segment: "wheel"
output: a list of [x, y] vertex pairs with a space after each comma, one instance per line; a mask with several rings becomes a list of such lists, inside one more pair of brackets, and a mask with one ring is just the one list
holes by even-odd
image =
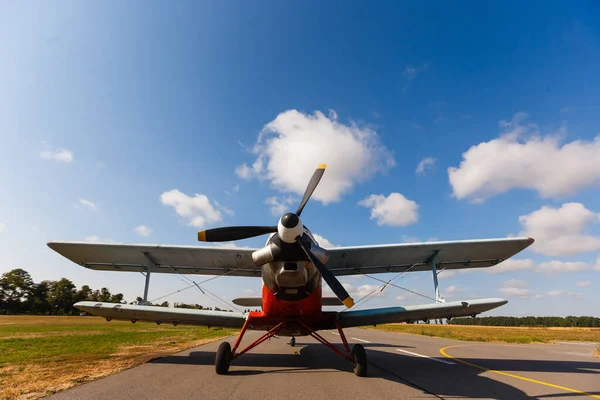
[[355, 344], [352, 349], [352, 353], [354, 360], [354, 366], [353, 370], [356, 375], [362, 377], [367, 376], [367, 362], [366, 353], [363, 346], [360, 344]]
[[222, 375], [227, 373], [230, 365], [231, 355], [231, 347], [228, 342], [224, 342], [220, 344], [216, 353], [215, 364], [215, 370], [217, 374]]
[[290, 346], [293, 347], [295, 346], [296, 342], [295, 337], [291, 337], [290, 342]]

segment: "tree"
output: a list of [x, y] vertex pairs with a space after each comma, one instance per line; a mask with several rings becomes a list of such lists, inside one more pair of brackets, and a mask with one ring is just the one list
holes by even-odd
[[2, 275], [0, 279], [0, 312], [6, 314], [16, 314], [26, 312], [26, 305], [30, 300], [34, 285], [33, 281], [29, 273], [22, 269], [14, 269]]
[[39, 315], [47, 315], [51, 314], [52, 309], [50, 304], [48, 300], [48, 293], [50, 289], [50, 281], [43, 281], [37, 285], [35, 283], [32, 291], [32, 295], [29, 301], [29, 313]]
[[110, 300], [109, 302], [114, 303], [122, 303], [123, 301], [124, 296], [122, 293], [118, 293], [118, 294], [111, 295]]
[[83, 285], [80, 290], [76, 292], [75, 300], [76, 302], [83, 301], [92, 300], [92, 289], [87, 285]]
[[61, 280], [55, 282], [51, 282], [50, 289], [48, 293], [48, 300], [52, 308], [52, 313], [59, 315], [68, 315], [73, 314], [77, 311], [73, 307], [75, 295], [76, 295], [76, 287], [71, 281], [63, 277]]
[[100, 291], [98, 301], [103, 302], [110, 302], [111, 294], [109, 290], [107, 288], [103, 287]]

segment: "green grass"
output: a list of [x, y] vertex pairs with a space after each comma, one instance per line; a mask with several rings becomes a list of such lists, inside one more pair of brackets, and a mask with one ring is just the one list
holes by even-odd
[[476, 326], [450, 325], [394, 324], [382, 325], [373, 328], [366, 328], [410, 334], [413, 334], [459, 340], [489, 342], [526, 343], [547, 343], [555, 341], [573, 341], [600, 342], [600, 328], [539, 328], [517, 327], [498, 327]]
[[0, 398], [13, 398], [21, 396], [36, 398], [137, 365], [157, 356], [171, 353], [234, 334], [236, 330], [204, 327], [162, 325], [158, 326], [152, 323], [116, 321], [107, 322], [103, 319], [95, 317], [5, 316], [0, 316]]

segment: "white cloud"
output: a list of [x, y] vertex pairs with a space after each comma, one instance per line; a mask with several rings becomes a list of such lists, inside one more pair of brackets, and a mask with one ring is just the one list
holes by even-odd
[[533, 261], [530, 259], [513, 259], [511, 258], [504, 261], [497, 265], [487, 269], [487, 274], [495, 274], [525, 270], [533, 269]]
[[592, 141], [577, 140], [561, 145], [560, 136], [564, 136], [564, 131], [560, 130], [557, 134], [541, 136], [536, 124], [526, 124], [527, 114], [518, 112], [511, 121], [501, 121], [500, 126], [504, 131], [498, 138], [473, 146], [466, 151], [459, 166], [448, 168], [449, 181], [453, 189], [453, 195], [459, 199], [468, 198], [475, 202], [481, 202], [490, 197], [515, 189], [535, 189], [542, 198], [556, 198], [573, 194], [582, 189], [600, 183], [600, 135]]
[[499, 289], [500, 292], [506, 295], [511, 295], [518, 296], [522, 298], [526, 298], [530, 296], [531, 292], [528, 290], [530, 289], [513, 287], [508, 286], [510, 287], [504, 287]]
[[141, 225], [133, 229], [138, 234], [145, 237], [149, 236], [151, 234], [152, 230], [151, 228], [145, 225]]
[[587, 280], [583, 281], [579, 281], [575, 284], [579, 287], [587, 287], [591, 286], [591, 281]]
[[583, 293], [575, 292], [568, 292], [567, 294], [570, 296], [575, 297], [577, 299], [584, 299], [585, 297]]
[[395, 299], [399, 301], [403, 301], [406, 300], [407, 297], [404, 295], [397, 295]]
[[4, 223], [0, 223], [0, 233], [3, 233], [5, 230], [5, 225]]
[[213, 247], [227, 249], [251, 249], [253, 248], [246, 245], [242, 246], [237, 245], [235, 242], [215, 242], [213, 243], [209, 243], [208, 245], [209, 247]]
[[455, 285], [452, 285], [444, 289], [444, 293], [452, 294], [455, 293], [463, 292], [465, 290], [460, 288]]
[[[377, 285], [367, 284], [356, 287], [350, 284], [346, 283], [341, 283], [351, 297], [353, 297], [355, 301], [361, 298], [370, 294], [370, 297], [380, 297], [385, 296], [386, 290], [380, 291], [382, 285]], [[328, 296], [336, 296], [325, 282], [324, 282], [323, 293]]]
[[381, 144], [376, 132], [366, 127], [360, 127], [353, 123], [348, 125], [338, 122], [336, 113], [332, 112], [328, 116], [316, 111], [312, 116], [295, 110], [289, 110], [280, 114], [263, 128], [252, 151], [257, 157], [251, 166], [244, 164], [236, 168], [237, 175], [244, 179], [267, 179], [276, 190], [302, 195], [317, 166], [323, 163], [327, 163], [327, 169], [312, 198], [326, 204], [339, 201], [343, 195], [349, 192], [355, 184], [365, 181], [378, 172], [386, 171], [395, 165], [393, 154]]
[[327, 239], [326, 238], [315, 233], [312, 233], [313, 236], [319, 245], [320, 247], [327, 248], [340, 247], [337, 245], [333, 244]]
[[98, 170], [102, 170], [106, 168], [107, 166], [107, 164], [103, 161], [97, 161], [96, 163], [96, 167]]
[[358, 205], [372, 209], [370, 219], [377, 219], [377, 225], [404, 226], [416, 223], [419, 217], [418, 212], [419, 207], [417, 203], [404, 197], [402, 194], [394, 192], [387, 196], [373, 194], [359, 202]]
[[254, 290], [250, 289], [244, 289], [242, 293], [245, 296], [250, 297], [255, 295], [257, 293]]
[[[284, 197], [273, 196], [265, 199], [264, 203], [272, 207], [270, 209], [272, 215], [279, 217], [283, 214], [287, 212], [292, 212], [296, 209], [299, 204], [298, 200], [291, 196]], [[296, 207], [291, 207], [297, 202]]]
[[239, 192], [240, 186], [239, 184], [235, 184], [233, 188], [234, 192]]
[[413, 80], [417, 77], [420, 72], [427, 70], [429, 66], [429, 65], [428, 61], [420, 66], [407, 65], [403, 71], [402, 74], [408, 81], [412, 81]]
[[458, 273], [457, 272], [456, 270], [443, 270], [438, 273], [439, 274], [438, 277], [449, 278], [454, 276]]
[[518, 297], [522, 299], [527, 299], [531, 298], [536, 299], [541, 299], [544, 295], [533, 293], [531, 290], [527, 289], [526, 284], [522, 281], [514, 279], [510, 279], [512, 280], [505, 281], [502, 288], [499, 288], [498, 291], [505, 295]]
[[434, 165], [436, 161], [436, 159], [432, 157], [424, 157], [419, 163], [416, 170], [416, 174], [420, 174], [421, 175], [425, 174], [426, 170], [431, 169]]
[[565, 294], [565, 292], [564, 290], [555, 290], [547, 292], [546, 291], [546, 295], [553, 297], [563, 296], [561, 295]]
[[104, 243], [114, 243], [114, 240], [109, 238], [105, 238], [101, 239], [100, 237], [96, 235], [91, 235], [93, 236], [88, 236], [83, 239], [87, 242]]
[[235, 215], [234, 211], [220, 204], [219, 202], [215, 201], [214, 201], [216, 208], [217, 208], [226, 214], [230, 216], [234, 216]]
[[536, 267], [534, 271], [544, 273], [548, 276], [554, 276], [561, 273], [577, 272], [589, 270], [590, 266], [584, 262], [567, 262], [555, 260], [540, 263]]
[[86, 199], [80, 198], [79, 200], [78, 198], [78, 203], [84, 206], [93, 211], [98, 211], [96, 204]]
[[583, 233], [589, 226], [600, 221], [600, 215], [589, 210], [581, 203], [565, 203], [559, 209], [546, 206], [529, 214], [520, 216], [519, 221], [523, 228], [519, 235], [533, 237], [536, 241], [531, 247], [532, 251], [550, 256], [564, 256], [599, 250], [600, 246], [600, 237], [589, 235]]
[[160, 195], [160, 199], [163, 205], [170, 206], [174, 208], [178, 215], [186, 219], [188, 225], [198, 228], [204, 228], [208, 225], [222, 221], [222, 217], [221, 213], [211, 202], [206, 195], [200, 194], [195, 194], [193, 198], [185, 194], [176, 189], [170, 191], [164, 192]]
[[51, 160], [59, 162], [70, 163], [74, 160], [73, 152], [69, 150], [65, 149], [59, 149], [55, 151], [40, 151], [40, 158], [47, 160]]

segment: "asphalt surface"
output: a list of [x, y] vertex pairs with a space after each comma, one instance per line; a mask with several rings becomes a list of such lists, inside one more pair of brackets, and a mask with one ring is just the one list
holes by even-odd
[[[369, 376], [365, 378], [354, 376], [350, 363], [310, 337], [298, 337], [295, 348], [288, 345], [289, 337], [273, 338], [232, 362], [228, 376], [216, 375], [214, 368], [215, 351], [220, 342], [216, 342], [152, 361], [141, 366], [53, 395], [51, 399], [208, 399], [242, 399], [246, 400], [287, 399], [425, 399], [448, 398], [489, 399], [551, 399], [600, 398], [600, 359], [593, 358], [593, 344], [573, 343], [518, 345], [494, 343], [467, 342], [361, 329], [346, 329], [345, 333], [351, 344], [361, 343], [365, 347], [369, 364]], [[333, 331], [326, 331], [321, 334], [333, 343], [341, 343], [340, 337]], [[258, 337], [261, 333], [247, 332], [241, 347]], [[225, 339], [233, 344], [235, 337]]]

